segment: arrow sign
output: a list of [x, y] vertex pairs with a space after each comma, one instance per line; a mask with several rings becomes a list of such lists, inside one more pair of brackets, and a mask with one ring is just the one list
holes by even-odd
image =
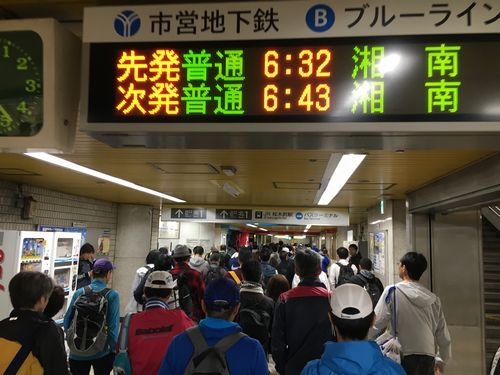
[[233, 208], [229, 209], [230, 208], [226, 209], [216, 209], [216, 219], [223, 220], [240, 220], [244, 221], [247, 220], [247, 221], [252, 219], [252, 210], [244, 209]]
[[224, 210], [220, 213], [220, 217], [221, 215], [224, 220], [228, 215], [228, 213]]
[[176, 214], [177, 218], [180, 218], [182, 215], [183, 217], [184, 211], [180, 209], [178, 209], [175, 213], [175, 216]]
[[171, 208], [170, 211], [170, 218], [175, 219], [195, 219], [197, 220], [202, 219], [206, 219], [207, 217], [207, 209], [205, 208]]

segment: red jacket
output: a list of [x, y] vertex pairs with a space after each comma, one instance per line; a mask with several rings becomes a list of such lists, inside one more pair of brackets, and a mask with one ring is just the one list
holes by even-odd
[[193, 309], [192, 318], [196, 323], [205, 317], [205, 315], [201, 306], [201, 302], [204, 296], [205, 286], [202, 278], [200, 273], [189, 266], [186, 261], [181, 263], [176, 263], [175, 267], [169, 271], [173, 275], [174, 280], [178, 278], [179, 275], [184, 272], [187, 277], [187, 284], [190, 290], [193, 302]]
[[178, 334], [195, 325], [182, 310], [178, 309], [172, 310], [161, 308], [153, 308], [133, 315], [131, 319], [129, 327], [128, 346], [128, 352], [133, 374], [150, 375], [156, 375], [160, 367], [162, 361], [173, 338]]

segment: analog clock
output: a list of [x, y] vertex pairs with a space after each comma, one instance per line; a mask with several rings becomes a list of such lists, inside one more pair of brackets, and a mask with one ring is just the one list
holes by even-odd
[[38, 34], [32, 31], [12, 31], [10, 32], [0, 32], [0, 136], [32, 136], [38, 133], [42, 127], [43, 121], [43, 47], [42, 40]]

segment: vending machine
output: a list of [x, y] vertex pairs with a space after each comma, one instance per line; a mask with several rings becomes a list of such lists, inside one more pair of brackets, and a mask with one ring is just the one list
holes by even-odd
[[64, 308], [56, 315], [55, 320], [61, 319], [66, 309], [67, 303], [74, 293], [76, 286], [81, 235], [78, 233], [0, 230], [0, 318], [6, 317], [12, 309], [8, 292], [8, 284], [10, 280], [16, 273], [26, 271], [36, 271], [45, 273], [54, 278], [56, 284], [60, 285], [65, 289], [66, 300]]

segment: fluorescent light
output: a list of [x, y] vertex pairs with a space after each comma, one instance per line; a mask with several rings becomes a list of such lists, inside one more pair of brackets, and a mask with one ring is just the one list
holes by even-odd
[[308, 224], [310, 225], [307, 225], [305, 229], [308, 230], [312, 227], [312, 224]]
[[42, 161], [75, 171], [84, 174], [91, 176], [116, 184], [152, 195], [178, 203], [185, 203], [186, 201], [180, 199], [133, 183], [92, 169], [80, 165], [55, 156], [42, 152], [35, 152], [31, 153], [25, 153], [25, 155]]
[[268, 230], [263, 228], [259, 228], [259, 230], [266, 232], [268, 232]]
[[230, 183], [226, 182], [223, 186], [222, 188], [223, 190], [224, 191], [230, 195], [236, 198], [237, 197], [241, 194], [241, 192], [238, 187]]
[[307, 237], [305, 235], [302, 235], [298, 236], [293, 236], [293, 239], [304, 239]]
[[274, 237], [276, 238], [289, 239], [291, 238], [287, 235], [275, 235]]
[[[328, 205], [340, 191], [345, 184], [367, 155], [361, 154], [350, 154], [342, 155], [338, 162], [338, 155], [333, 154], [330, 159], [322, 181], [329, 180], [317, 204], [320, 205]], [[334, 171], [330, 175], [330, 168], [331, 170], [336, 163]]]
[[246, 224], [246, 226], [254, 228], [257, 228], [257, 226], [252, 224]]

